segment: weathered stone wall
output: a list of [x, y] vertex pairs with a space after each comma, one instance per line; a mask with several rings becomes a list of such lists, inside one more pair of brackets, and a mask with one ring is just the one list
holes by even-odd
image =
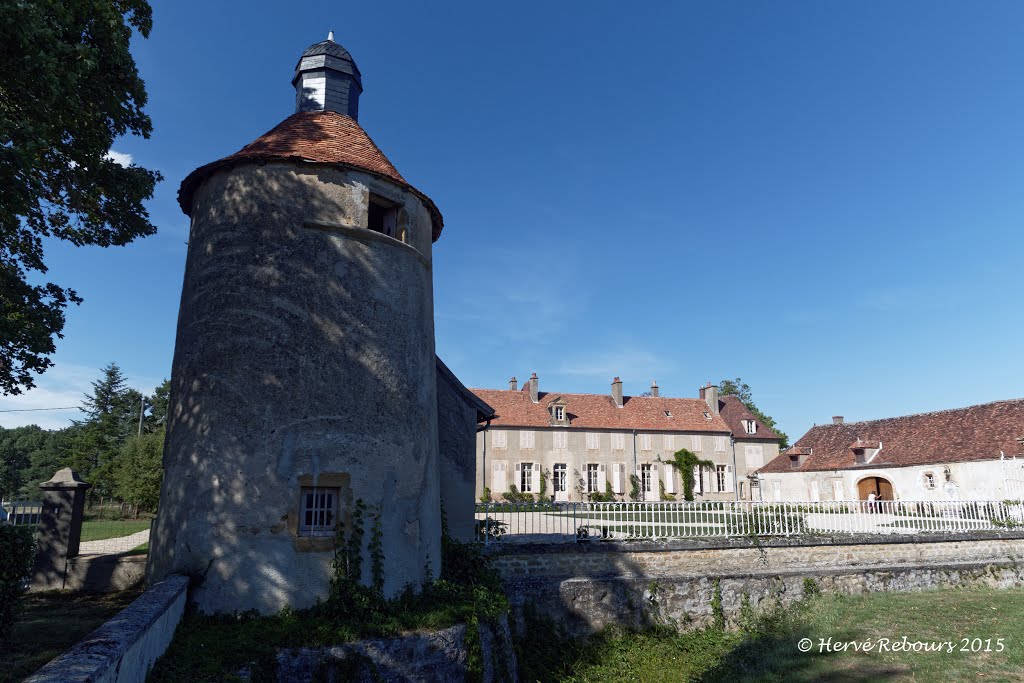
[[143, 681], [157, 659], [165, 652], [184, 613], [188, 583], [187, 577], [173, 576], [153, 586], [122, 611], [27, 679], [25, 683], [132, 683]]
[[[468, 649], [466, 625], [458, 625], [440, 631], [408, 635], [400, 638], [365, 640], [332, 647], [288, 649], [280, 651], [277, 657], [277, 680], [281, 683], [302, 683], [312, 680], [343, 680], [355, 683], [403, 683], [409, 681], [429, 681], [437, 683], [461, 683], [467, 679]], [[478, 632], [483, 671], [481, 676], [483, 683], [502, 681], [514, 683], [518, 680], [517, 665], [508, 620], [503, 617], [494, 624], [480, 623]]]
[[725, 617], [735, 620], [745, 593], [754, 605], [776, 597], [785, 603], [802, 597], [804, 578], [813, 578], [824, 592], [857, 593], [885, 590], [911, 590], [980, 584], [999, 587], [1024, 586], [1024, 534], [1005, 533], [979, 538], [966, 535], [904, 537], [816, 538], [813, 546], [805, 540], [775, 539], [753, 547], [748, 540], [651, 544], [588, 543], [528, 548], [490, 547], [494, 564], [502, 576], [515, 613], [519, 619], [529, 607], [560, 621], [572, 634], [588, 633], [613, 623], [638, 626], [671, 620], [682, 625], [704, 626], [713, 619], [711, 604], [716, 581], [720, 587]]
[[474, 493], [476, 420], [477, 416], [476, 407], [468, 402], [461, 393], [443, 374], [439, 367], [437, 374], [438, 425], [440, 468], [440, 495], [445, 511], [449, 532], [453, 538], [469, 542], [474, 536], [475, 502]]
[[147, 559], [146, 555], [111, 554], [109, 555], [82, 555], [69, 559], [62, 571], [47, 576], [45, 580], [39, 580], [30, 585], [30, 591], [57, 590], [96, 592], [110, 592], [128, 590], [140, 586], [144, 582]]
[[[431, 218], [421, 200], [407, 190], [371, 175], [349, 170], [284, 162], [241, 165], [209, 177], [195, 195], [172, 374], [163, 485], [150, 553], [150, 580], [177, 572], [196, 577], [195, 602], [206, 612], [309, 606], [328, 591], [333, 539], [297, 539], [300, 486], [338, 486], [346, 509], [360, 498], [380, 518], [385, 564], [385, 592], [391, 596], [407, 584], [420, 585], [428, 570], [438, 575], [440, 552], [440, 512], [431, 265]], [[408, 244], [366, 229], [370, 192], [397, 203], [399, 224], [408, 229]]]

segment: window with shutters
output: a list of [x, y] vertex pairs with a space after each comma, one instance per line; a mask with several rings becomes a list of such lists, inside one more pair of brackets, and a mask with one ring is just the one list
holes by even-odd
[[313, 537], [332, 536], [336, 534], [336, 527], [338, 515], [337, 508], [340, 490], [336, 488], [310, 487], [302, 487], [301, 492], [301, 506], [298, 531], [298, 536]]
[[589, 463], [587, 466], [587, 491], [590, 493], [600, 492], [599, 483], [599, 465], [595, 463]]
[[652, 436], [649, 434], [640, 434], [640, 449], [643, 451], [652, 451]]
[[745, 446], [745, 461], [748, 469], [758, 468], [764, 465], [763, 447], [760, 445], [751, 445], [749, 444]]
[[756, 434], [756, 420], [743, 420], [744, 424], [745, 430], [747, 434]]
[[565, 410], [564, 406], [555, 406], [554, 411], [554, 416], [555, 420], [560, 422], [564, 421], [565, 415]]
[[600, 435], [597, 433], [587, 433], [586, 438], [586, 445], [588, 450], [599, 450], [600, 444]]
[[700, 467], [693, 467], [694, 488], [694, 492], [697, 493], [703, 494], [704, 490], [704, 470]]
[[520, 434], [520, 447], [523, 449], [535, 449], [535, 431], [522, 431]]
[[625, 466], [623, 463], [615, 463], [613, 466], [613, 480], [612, 484], [613, 492], [617, 494], [623, 494], [624, 488], [623, 490]]
[[675, 451], [675, 440], [674, 435], [670, 434], [663, 435], [663, 447], [667, 452], [672, 453]]
[[691, 450], [696, 453], [699, 453], [702, 449], [702, 441], [701, 436], [697, 435], [691, 435]]
[[491, 430], [492, 444], [492, 448], [497, 449], [507, 449], [507, 431], [503, 430]]
[[715, 472], [717, 488], [717, 492], [725, 492], [727, 489], [726, 465], [716, 465]]
[[624, 442], [625, 444], [624, 434], [618, 433], [612, 433], [611, 438], [612, 450], [624, 450]]
[[521, 463], [520, 472], [520, 492], [533, 492], [533, 483], [534, 463]]
[[553, 448], [558, 449], [567, 449], [567, 432], [563, 431], [557, 431], [553, 433]]
[[673, 494], [676, 492], [675, 479], [674, 465], [670, 463], [666, 463], [664, 466], [665, 487], [667, 494]]
[[714, 436], [714, 444], [715, 452], [721, 452], [723, 453], [727, 451], [728, 439], [724, 436]]

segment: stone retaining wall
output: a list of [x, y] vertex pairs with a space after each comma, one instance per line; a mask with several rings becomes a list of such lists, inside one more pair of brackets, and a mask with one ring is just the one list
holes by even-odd
[[185, 609], [188, 578], [183, 576], [171, 576], [148, 589], [128, 607], [28, 678], [25, 683], [130, 683], [143, 681], [156, 660], [166, 651]]
[[571, 634], [589, 633], [611, 624], [635, 626], [672, 622], [684, 627], [709, 625], [714, 617], [711, 606], [716, 584], [721, 590], [723, 611], [728, 621], [737, 619], [744, 594], [755, 607], [766, 600], [789, 603], [803, 596], [805, 578], [812, 578], [823, 592], [856, 593], [879, 591], [905, 591], [981, 584], [1002, 588], [1024, 585], [1024, 533], [997, 533], [981, 535], [946, 535], [903, 537], [858, 537], [775, 539], [752, 545], [749, 539], [724, 539], [717, 541], [678, 541], [659, 543], [585, 543], [529, 547], [491, 546], [488, 551], [505, 584], [518, 623], [528, 608], [558, 620]]

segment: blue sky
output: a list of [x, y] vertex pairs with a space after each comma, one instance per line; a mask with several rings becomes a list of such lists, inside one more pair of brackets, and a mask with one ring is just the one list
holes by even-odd
[[[290, 77], [300, 52], [331, 30], [356, 59], [365, 80], [359, 120], [407, 179], [436, 200], [447, 225], [434, 250], [437, 351], [468, 386], [497, 387], [536, 370], [543, 390], [605, 392], [615, 374], [636, 394], [656, 378], [667, 396], [695, 396], [701, 382], [739, 376], [752, 386], [756, 400], [793, 437], [839, 413], [854, 421], [1024, 396], [1024, 276], [1024, 88], [1024, 4], [1009, 2], [438, 3], [178, 2], [157, 4], [151, 39], [135, 41], [134, 52], [149, 92], [155, 133], [150, 140], [122, 139], [113, 148], [166, 176], [149, 207], [160, 234], [123, 249], [50, 248], [51, 278], [83, 294], [86, 303], [71, 311], [54, 367], [31, 393], [0, 401], [5, 409], [75, 405], [103, 364], [117, 360], [137, 387], [147, 391], [169, 374], [189, 223], [174, 199], [178, 185], [191, 169], [241, 148], [292, 112]], [[66, 424], [71, 412], [0, 413], [0, 424]]]

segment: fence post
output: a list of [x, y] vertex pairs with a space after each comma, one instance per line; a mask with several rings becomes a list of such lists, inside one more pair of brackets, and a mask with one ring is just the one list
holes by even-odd
[[92, 486], [82, 480], [76, 472], [69, 468], [64, 468], [55, 473], [49, 481], [39, 484], [43, 491], [43, 496], [36, 534], [37, 549], [31, 589], [63, 588], [68, 559], [78, 556], [86, 490]]

